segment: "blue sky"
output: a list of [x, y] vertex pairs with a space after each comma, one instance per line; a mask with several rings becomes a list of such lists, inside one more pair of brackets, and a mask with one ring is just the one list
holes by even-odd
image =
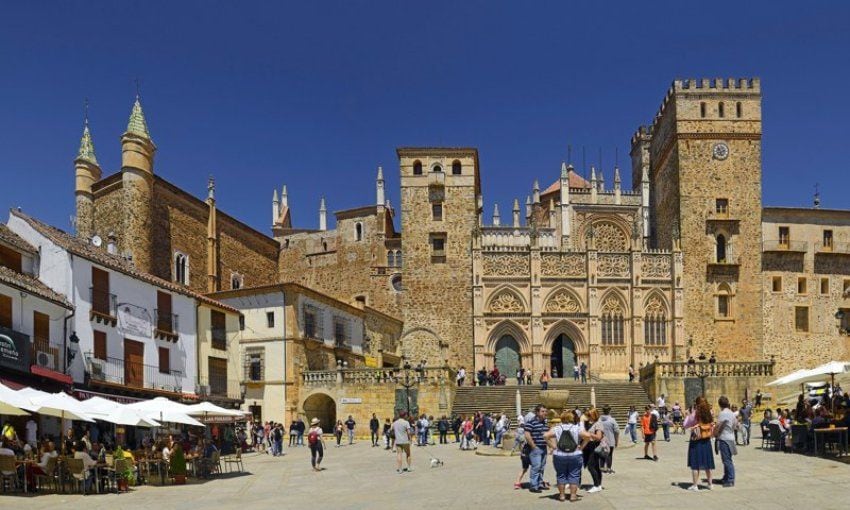
[[330, 211], [373, 203], [375, 166], [384, 166], [390, 199], [399, 204], [396, 146], [434, 145], [473, 146], [479, 149], [487, 218], [496, 200], [505, 212], [514, 196], [524, 199], [536, 177], [544, 187], [554, 180], [571, 143], [575, 165], [581, 166], [581, 147], [586, 147], [588, 162], [596, 162], [601, 147], [608, 184], [617, 150], [621, 167], [628, 169], [629, 138], [638, 125], [650, 121], [674, 77], [761, 77], [764, 95], [763, 198], [765, 205], [810, 206], [816, 181], [821, 185], [823, 208], [849, 208], [846, 173], [850, 74], [850, 4], [813, 2], [687, 2], [291, 2], [52, 2], [7, 2], [0, 24], [0, 207], [18, 207], [67, 230], [73, 209], [74, 159], [82, 130], [84, 97], [90, 100], [90, 121], [98, 157], [106, 175], [120, 168], [120, 143], [135, 93], [134, 78], [141, 79], [143, 105], [158, 152], [155, 172], [196, 195], [204, 197], [207, 175], [217, 177], [219, 207], [262, 231], [270, 232], [272, 191], [287, 183], [296, 227], [316, 228], [319, 197], [326, 196]]

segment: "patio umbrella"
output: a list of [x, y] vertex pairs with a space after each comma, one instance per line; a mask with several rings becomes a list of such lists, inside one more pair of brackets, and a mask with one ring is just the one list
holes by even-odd
[[162, 425], [155, 420], [146, 416], [144, 412], [137, 409], [131, 409], [124, 406], [114, 409], [109, 413], [101, 418], [104, 421], [118, 425], [122, 425], [142, 427], [158, 427]]
[[29, 414], [23, 407], [30, 404], [13, 390], [0, 383], [0, 415], [21, 416]]
[[126, 407], [124, 404], [96, 396], [91, 398], [81, 401], [81, 405], [86, 412], [97, 419], [101, 419], [101, 417], [109, 414], [116, 409]]
[[30, 400], [35, 407], [34, 412], [44, 416], [50, 416], [77, 421], [82, 421], [93, 422], [94, 420], [84, 409], [79, 401], [63, 392], [59, 392], [52, 394], [46, 394], [46, 396], [36, 396]]
[[160, 422], [167, 422], [198, 426], [205, 426], [187, 414], [187, 409], [189, 406], [172, 401], [162, 397], [158, 397], [151, 400], [142, 401], [127, 405], [127, 407], [140, 410], [147, 417], [152, 418]]
[[[821, 365], [809, 371], [800, 381], [802, 383], [822, 380], [828, 376], [831, 382], [830, 389], [834, 390], [835, 382], [835, 375], [844, 374], [850, 372], [850, 362], [831, 361], [831, 362]], [[831, 410], [833, 407], [833, 398], [829, 399]]]
[[187, 406], [188, 409], [186, 414], [193, 416], [214, 416], [237, 417], [242, 417], [246, 413], [240, 410], [227, 409], [206, 401], [198, 404], [190, 405]]
[[771, 382], [767, 383], [767, 386], [776, 386], [793, 383], [798, 381], [809, 373], [809, 370], [801, 369], [781, 377]]

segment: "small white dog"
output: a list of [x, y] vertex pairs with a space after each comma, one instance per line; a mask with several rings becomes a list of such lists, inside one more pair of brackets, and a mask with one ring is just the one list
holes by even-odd
[[444, 464], [441, 460], [434, 458], [433, 457], [430, 461], [430, 466], [431, 468], [435, 468], [439, 466], [443, 466]]

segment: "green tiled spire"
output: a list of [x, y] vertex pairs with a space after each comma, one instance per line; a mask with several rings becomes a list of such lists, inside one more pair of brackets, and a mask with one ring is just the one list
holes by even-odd
[[139, 96], [137, 95], [132, 109], [127, 128], [127, 132], [146, 138], [150, 140], [150, 136], [144, 115], [141, 105]]
[[94, 165], [99, 166], [96, 158], [95, 151], [89, 128], [87, 116], [85, 121], [83, 134], [81, 140], [78, 152], [77, 159], [85, 160]]

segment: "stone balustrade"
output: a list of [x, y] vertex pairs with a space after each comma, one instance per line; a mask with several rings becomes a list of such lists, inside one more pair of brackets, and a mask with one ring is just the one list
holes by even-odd
[[758, 361], [754, 362], [744, 361], [719, 362], [711, 363], [702, 361], [691, 364], [684, 362], [654, 362], [640, 369], [641, 380], [647, 380], [657, 378], [715, 377], [750, 377], [773, 376], [775, 363], [772, 359], [771, 361]]
[[327, 386], [365, 384], [397, 384], [405, 382], [405, 375], [409, 383], [427, 384], [454, 383], [455, 371], [446, 367], [427, 367], [418, 370], [414, 368], [409, 369], [406, 374], [404, 369], [395, 367], [396, 368], [359, 368], [355, 369], [341, 368], [334, 370], [312, 371], [302, 371], [302, 382], [308, 386]]

